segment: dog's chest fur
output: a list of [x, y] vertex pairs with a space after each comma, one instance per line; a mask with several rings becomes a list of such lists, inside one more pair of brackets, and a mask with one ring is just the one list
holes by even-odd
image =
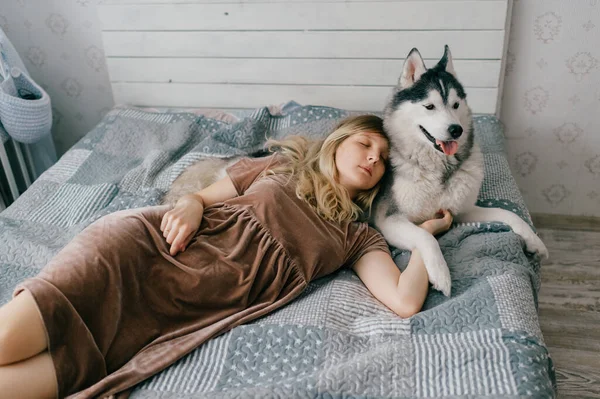
[[422, 163], [402, 162], [395, 167], [394, 180], [390, 189], [390, 198], [394, 200], [396, 208], [413, 223], [420, 223], [433, 217], [439, 209], [448, 209], [455, 216], [476, 202], [483, 178], [483, 157], [478, 147], [474, 147], [469, 158], [463, 161], [458, 168], [448, 172], [433, 163]]

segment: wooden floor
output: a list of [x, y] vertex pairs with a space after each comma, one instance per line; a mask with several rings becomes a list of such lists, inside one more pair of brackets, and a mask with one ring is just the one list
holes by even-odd
[[549, 250], [550, 258], [543, 263], [541, 269], [542, 283], [539, 299], [539, 315], [541, 328], [552, 359], [555, 365], [559, 392], [559, 398], [600, 398], [600, 231], [563, 230], [538, 227], [539, 234]]

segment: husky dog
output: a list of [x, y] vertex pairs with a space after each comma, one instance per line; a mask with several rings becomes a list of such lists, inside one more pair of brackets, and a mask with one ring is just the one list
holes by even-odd
[[465, 90], [457, 79], [449, 49], [446, 45], [444, 55], [434, 68], [427, 69], [418, 50], [414, 47], [407, 56], [397, 85], [392, 91], [384, 111], [384, 128], [390, 140], [390, 156], [391, 170], [386, 175], [386, 181], [374, 204], [370, 222], [382, 233], [389, 244], [399, 248], [411, 250], [417, 248], [421, 253], [432, 285], [446, 296], [450, 296], [451, 282], [449, 270], [436, 239], [430, 234], [416, 225], [435, 216], [439, 209], [449, 209], [457, 222], [476, 222], [499, 221], [508, 224], [514, 232], [523, 238], [528, 251], [547, 257], [548, 253], [543, 243], [525, 222], [512, 212], [497, 208], [484, 208], [475, 206], [484, 175], [483, 157], [480, 148], [474, 140], [472, 113], [467, 103]]

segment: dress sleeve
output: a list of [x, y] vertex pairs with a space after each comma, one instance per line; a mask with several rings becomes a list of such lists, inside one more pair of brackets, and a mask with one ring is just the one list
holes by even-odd
[[234, 164], [226, 168], [226, 172], [232, 181], [238, 195], [241, 195], [258, 179], [262, 172], [269, 168], [271, 168], [280, 164], [281, 155], [274, 154], [269, 156], [257, 158], [244, 157]]
[[371, 251], [380, 250], [385, 252], [391, 255], [388, 245], [383, 236], [383, 235], [366, 223], [353, 223], [357, 228], [353, 228], [352, 223], [346, 244], [346, 259], [344, 263], [344, 267], [351, 268], [362, 256]]

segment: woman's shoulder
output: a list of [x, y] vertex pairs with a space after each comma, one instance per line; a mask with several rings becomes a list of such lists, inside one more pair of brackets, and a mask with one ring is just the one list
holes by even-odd
[[261, 153], [256, 156], [250, 155], [242, 157], [241, 160], [252, 163], [265, 165], [267, 169], [268, 168], [285, 164], [289, 162], [288, 158], [282, 154], [278, 152], [269, 152], [265, 153]]

